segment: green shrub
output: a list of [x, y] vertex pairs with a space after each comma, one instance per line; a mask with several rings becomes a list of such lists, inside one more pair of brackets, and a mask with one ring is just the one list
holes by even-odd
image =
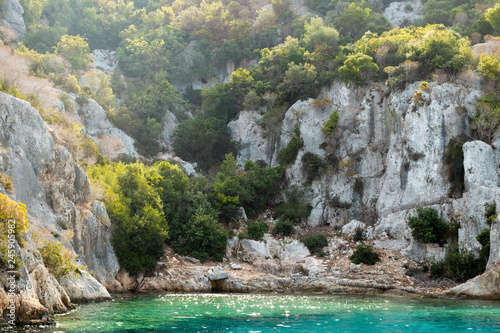
[[278, 205], [277, 205], [275, 210], [278, 216], [284, 219], [288, 219], [294, 223], [297, 224], [301, 222], [309, 216], [312, 208], [307, 202], [308, 200], [308, 191], [303, 187], [297, 185], [293, 185], [284, 191], [286, 200]]
[[449, 246], [448, 246], [446, 254], [444, 259], [435, 262], [431, 265], [430, 272], [431, 276], [435, 278], [446, 278], [451, 279], [457, 282], [463, 282], [483, 273], [486, 267], [487, 262], [484, 257], [477, 257], [473, 252], [469, 252], [465, 247], [454, 244]]
[[188, 255], [198, 259], [202, 262], [206, 261], [209, 257], [214, 261], [222, 261], [225, 255], [228, 234], [212, 215], [201, 212], [193, 216], [189, 222], [190, 226], [186, 233], [178, 238], [174, 245], [174, 250], [181, 255]]
[[311, 253], [320, 256], [324, 255], [323, 248], [328, 245], [328, 241], [326, 236], [322, 234], [315, 234], [317, 235], [313, 235], [307, 236], [301, 239], [301, 241], [308, 249]]
[[54, 48], [54, 53], [61, 55], [67, 59], [71, 64], [75, 70], [86, 69], [92, 62], [89, 55], [90, 51], [86, 38], [80, 37], [80, 35], [75, 36], [67, 35], [63, 35], [60, 40]]
[[269, 227], [265, 222], [261, 221], [251, 221], [247, 223], [247, 234], [248, 238], [255, 240], [262, 240], [263, 236], [267, 231], [268, 233]]
[[355, 229], [355, 232], [353, 236], [353, 241], [356, 242], [363, 242], [365, 239], [366, 238], [364, 234], [364, 230], [361, 228], [359, 227]]
[[412, 231], [412, 237], [417, 241], [423, 243], [438, 243], [442, 244], [444, 241], [444, 236], [449, 227], [438, 214], [438, 212], [434, 209], [429, 207], [423, 208], [417, 208], [417, 216], [410, 215], [407, 222]]
[[73, 252], [65, 248], [61, 243], [57, 242], [54, 243], [45, 241], [43, 247], [39, 251], [42, 258], [45, 266], [49, 271], [55, 278], [59, 278], [65, 276], [72, 274], [70, 273], [80, 274], [80, 268], [75, 264], [74, 260], [74, 256]]
[[337, 110], [334, 110], [327, 121], [324, 124], [322, 128], [322, 131], [327, 135], [331, 134], [336, 128], [338, 124], [339, 116]]
[[490, 229], [485, 228], [476, 238], [477, 240], [481, 245], [482, 247], [479, 252], [480, 256], [484, 258], [485, 258], [486, 263], [488, 261], [490, 253]]
[[376, 75], [379, 69], [378, 65], [373, 62], [373, 58], [365, 54], [360, 53], [356, 53], [348, 56], [343, 65], [338, 69], [340, 76], [345, 83], [348, 84], [354, 83], [357, 86], [363, 86], [372, 78]]
[[13, 192], [12, 177], [7, 175], [2, 175], [4, 174], [0, 173], [0, 184], [7, 192], [11, 193]]
[[373, 265], [379, 261], [380, 261], [380, 257], [378, 253], [374, 252], [371, 246], [371, 245], [358, 244], [355, 251], [354, 252], [351, 256], [350, 259], [354, 264], [361, 264], [361, 263], [369, 265]]
[[479, 99], [475, 107], [475, 113], [471, 121], [471, 125], [472, 136], [477, 140], [481, 140], [491, 145], [500, 123], [500, 98], [495, 95], [490, 95], [488, 96], [484, 96]]
[[322, 159], [318, 156], [310, 152], [308, 152], [303, 155], [301, 159], [302, 165], [302, 170], [304, 175], [306, 179], [306, 184], [311, 184], [314, 179], [316, 178], [319, 173], [320, 169], [323, 167], [323, 163]]
[[274, 227], [273, 232], [274, 235], [286, 236], [290, 236], [295, 233], [295, 229], [294, 225], [291, 221], [284, 219], [280, 219], [276, 224]]
[[485, 206], [485, 213], [484, 215], [486, 219], [486, 221], [488, 225], [492, 225], [495, 221], [498, 215], [496, 212], [496, 202], [492, 202], [494, 203], [486, 203]]
[[294, 128], [294, 134], [286, 147], [282, 149], [278, 152], [278, 160], [281, 165], [286, 166], [290, 165], [295, 163], [296, 158], [299, 151], [304, 145], [303, 140], [300, 135], [300, 125], [301, 124], [297, 123]]
[[120, 163], [112, 164], [97, 165], [88, 172], [95, 182], [99, 182], [105, 189], [104, 202], [114, 227], [112, 242], [114, 249], [121, 267], [131, 273], [144, 272], [154, 268], [158, 259], [163, 255], [166, 241], [168, 236], [168, 226], [164, 211], [160, 189], [158, 182], [162, 178], [157, 169], [147, 167], [141, 163], [126, 164]]

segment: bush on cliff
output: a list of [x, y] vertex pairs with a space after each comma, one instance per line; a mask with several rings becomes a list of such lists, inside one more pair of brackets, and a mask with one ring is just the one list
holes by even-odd
[[417, 241], [423, 243], [444, 243], [445, 232], [449, 230], [449, 225], [440, 217], [435, 209], [429, 207], [423, 208], [420, 207], [416, 209], [417, 215], [409, 215], [407, 221], [408, 225], [411, 229], [412, 237]]
[[301, 241], [308, 249], [312, 254], [315, 254], [319, 256], [323, 256], [324, 255], [323, 248], [327, 246], [328, 246], [328, 241], [326, 236], [322, 234], [315, 234], [317, 235], [313, 235], [307, 236], [301, 239]]
[[463, 245], [452, 244], [447, 247], [447, 251], [444, 259], [434, 262], [430, 268], [430, 273], [433, 278], [448, 278], [457, 282], [463, 282], [483, 273], [486, 267], [487, 259], [483, 256], [476, 256], [472, 251], [468, 251]]
[[365, 245], [361, 243], [357, 245], [356, 250], [355, 250], [350, 258], [353, 263], [356, 264], [360, 264], [362, 263], [368, 265], [373, 265], [379, 261], [380, 261], [380, 257], [378, 253], [375, 252], [371, 246], [372, 245]]

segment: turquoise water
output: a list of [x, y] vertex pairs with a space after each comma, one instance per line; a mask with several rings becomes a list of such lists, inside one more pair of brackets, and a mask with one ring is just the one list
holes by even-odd
[[162, 296], [117, 296], [114, 301], [79, 305], [77, 309], [69, 314], [57, 317], [57, 326], [41, 330], [45, 332], [263, 332], [359, 332], [468, 332], [472, 331], [491, 332], [500, 332], [500, 301], [444, 300], [429, 300], [388, 297], [361, 297], [333, 295], [306, 295], [240, 294], [167, 294]]

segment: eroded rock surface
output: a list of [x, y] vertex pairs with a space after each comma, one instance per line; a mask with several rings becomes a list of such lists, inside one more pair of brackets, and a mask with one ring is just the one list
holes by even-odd
[[[26, 245], [23, 249], [19, 249], [18, 254], [23, 265], [20, 270], [21, 274], [17, 286], [19, 295], [16, 299], [16, 311], [23, 315], [18, 317], [21, 322], [37, 322], [50, 320], [52, 314], [65, 311], [72, 308], [71, 295], [79, 300], [104, 299], [111, 297], [101, 283], [90, 276], [85, 276], [79, 280], [67, 283], [56, 279], [46, 268], [37, 249], [46, 242], [60, 242], [77, 256], [82, 267], [87, 265], [91, 273], [107, 285], [118, 287], [119, 283], [111, 275], [118, 270], [118, 264], [110, 243], [111, 231], [109, 220], [103, 205], [92, 201], [90, 182], [85, 172], [73, 159], [70, 153], [63, 147], [55, 143], [50, 131], [36, 110], [28, 103], [0, 92], [0, 173], [11, 175], [14, 189], [11, 198], [26, 205], [30, 227], [24, 237]], [[70, 230], [74, 233], [74, 237], [64, 238]], [[6, 193], [5, 189], [0, 186], [0, 192]]]

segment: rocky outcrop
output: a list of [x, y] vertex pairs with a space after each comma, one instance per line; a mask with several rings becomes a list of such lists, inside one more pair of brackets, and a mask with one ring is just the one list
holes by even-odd
[[77, 115], [84, 126], [84, 134], [89, 136], [99, 147], [105, 156], [112, 159], [117, 157], [122, 154], [128, 155], [135, 158], [139, 156], [135, 148], [133, 139], [121, 130], [115, 127], [108, 119], [105, 111], [94, 99], [88, 99], [88, 102], [82, 105], [75, 103], [78, 107], [76, 117]]
[[424, 6], [420, 0], [410, 0], [412, 1], [395, 2], [391, 2], [385, 9], [383, 14], [386, 19], [390, 22], [392, 26], [398, 27], [411, 25], [419, 21], [424, 19]]
[[472, 279], [461, 285], [451, 289], [451, 293], [461, 295], [467, 296], [480, 297], [493, 298], [500, 299], [500, 262], [497, 265], [483, 274]]
[[[107, 286], [118, 289], [119, 285], [113, 276], [118, 270], [118, 264], [110, 243], [111, 229], [108, 216], [103, 205], [97, 202], [92, 203], [89, 179], [84, 171], [73, 159], [70, 153], [63, 147], [55, 143], [49, 130], [36, 110], [28, 103], [0, 92], [0, 172], [12, 176], [14, 191], [10, 196], [15, 200], [26, 204], [30, 226], [28, 232], [24, 237], [26, 245], [18, 254], [23, 264], [17, 285], [19, 302], [15, 305], [21, 321], [46, 321], [54, 313], [66, 311], [72, 307], [71, 296], [78, 300], [109, 299], [109, 294], [102, 284], [85, 271], [79, 278], [63, 278], [58, 281], [49, 273], [42, 260], [37, 248], [47, 242], [60, 242], [68, 249], [74, 252], [81, 267], [88, 266], [89, 272]], [[72, 239], [64, 239], [65, 235], [73, 234]], [[0, 185], [0, 191], [6, 192]]]
[[[445, 221], [459, 224], [458, 241], [474, 252], [481, 248], [475, 237], [487, 227], [484, 215], [485, 204], [495, 202], [500, 206], [498, 151], [484, 142], [472, 141], [464, 144], [465, 191], [460, 199], [451, 196], [444, 156], [450, 138], [470, 134], [468, 121], [474, 114], [474, 106], [482, 92], [475, 87], [447, 83], [443, 84], [429, 83], [430, 88], [417, 97], [415, 91], [419, 89], [419, 83], [410, 84], [402, 91], [389, 91], [384, 85], [374, 84], [366, 88], [349, 88], [341, 83], [334, 83], [329, 89], [325, 89], [319, 97], [331, 99], [331, 106], [319, 108], [309, 101], [297, 101], [286, 113], [280, 129], [274, 132], [265, 132], [262, 127], [263, 115], [256, 111], [242, 111], [238, 118], [229, 124], [233, 139], [239, 143], [238, 163], [242, 165], [247, 158], [271, 166], [277, 166], [277, 152], [286, 146], [294, 134], [294, 129], [297, 125], [304, 144], [292, 166], [286, 170], [288, 184], [306, 185], [302, 159], [305, 153], [311, 153], [321, 158], [326, 165], [311, 185], [312, 195], [310, 202], [313, 208], [307, 222], [308, 226], [344, 226], [354, 219], [366, 225], [365, 233], [379, 248], [399, 251], [415, 261], [443, 257], [446, 249], [436, 244], [421, 244], [413, 240], [407, 222], [408, 215], [415, 213], [415, 208], [429, 206], [436, 209]], [[333, 134], [327, 135], [320, 130], [335, 109], [339, 115], [338, 125]], [[498, 253], [500, 238], [492, 238], [492, 245]], [[345, 232], [353, 232], [349, 224]], [[495, 228], [491, 235], [499, 233]], [[492, 267], [491, 259], [488, 267]]]
[[18, 33], [22, 38], [26, 33], [26, 27], [24, 22], [23, 15], [24, 11], [18, 0], [6, 0], [2, 2], [1, 10], [2, 24], [7, 27], [11, 28]]

